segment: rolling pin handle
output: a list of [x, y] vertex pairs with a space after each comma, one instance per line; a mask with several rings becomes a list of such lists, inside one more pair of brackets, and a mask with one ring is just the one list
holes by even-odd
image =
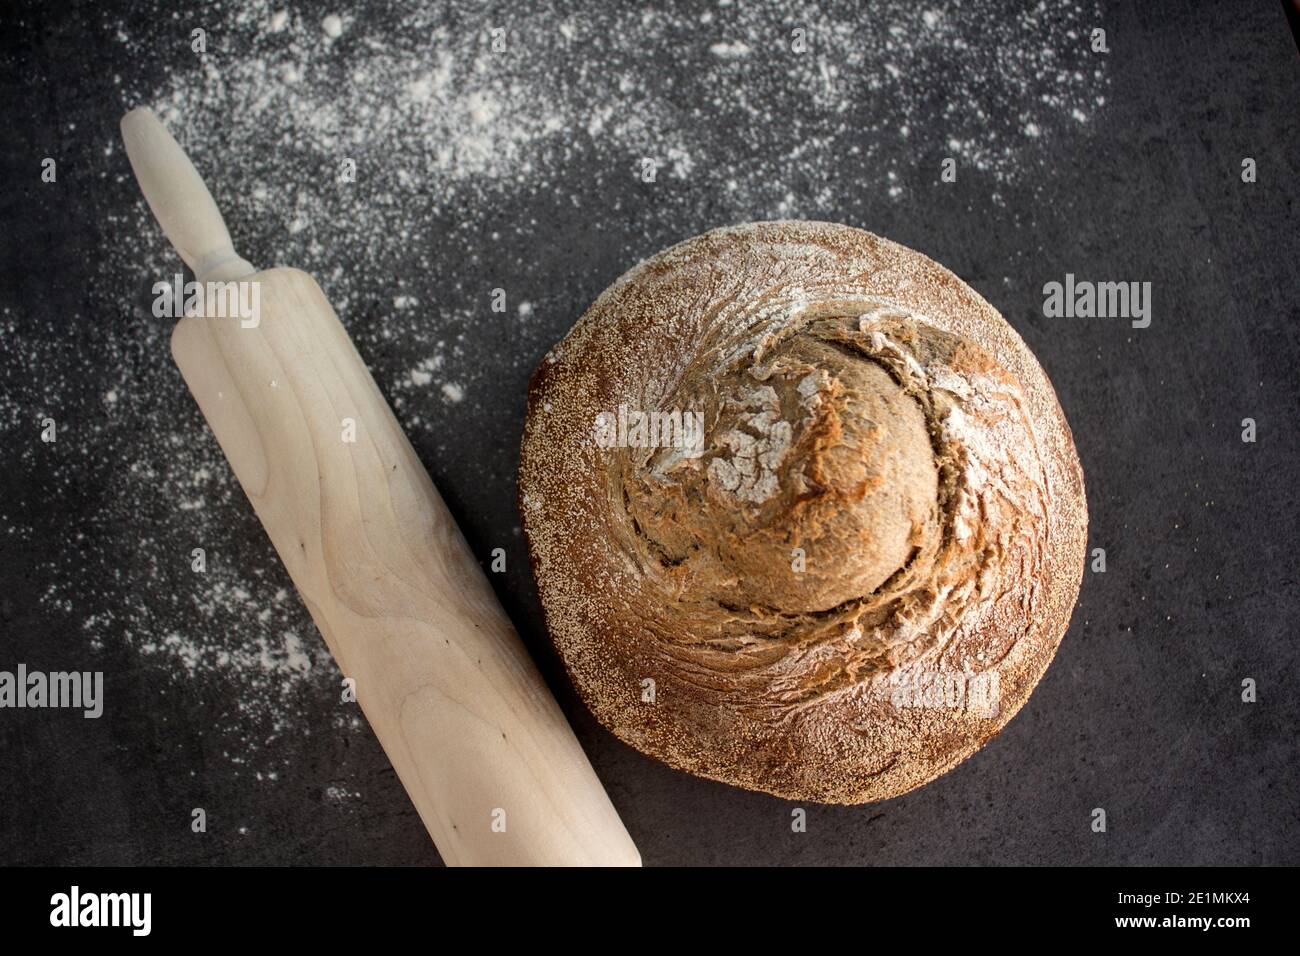
[[184, 151], [149, 108], [139, 107], [127, 113], [120, 123], [127, 154], [142, 192], [164, 233], [198, 280], [233, 280], [252, 274], [255, 268], [236, 253], [230, 235], [219, 210], [201, 177]]

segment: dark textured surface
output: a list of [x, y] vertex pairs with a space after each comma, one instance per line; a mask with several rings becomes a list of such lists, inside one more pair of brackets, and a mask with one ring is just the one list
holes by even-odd
[[[545, 242], [481, 242], [481, 282], [547, 290], [547, 328], [521, 345], [486, 327], [466, 332], [495, 392], [440, 423], [453, 454], [417, 435], [414, 442], [478, 553], [506, 546], [512, 571], [493, 582], [559, 698], [648, 864], [1300, 863], [1297, 659], [1297, 365], [1300, 360], [1297, 151], [1300, 147], [1300, 64], [1280, 6], [1269, 4], [1117, 4], [1108, 8], [1110, 90], [1090, 137], [1055, 155], [1051, 173], [1001, 188], [1002, 204], [977, 174], [938, 184], [933, 156], [920, 154], [903, 199], [806, 211], [861, 226], [923, 251], [961, 275], [1006, 315], [1049, 372], [1074, 432], [1088, 487], [1091, 547], [1106, 548], [1108, 572], [1086, 575], [1073, 626], [1035, 696], [997, 740], [951, 774], [899, 800], [858, 808], [809, 807], [808, 833], [790, 833], [790, 804], [678, 774], [620, 745], [582, 710], [546, 642], [513, 507], [515, 462], [528, 369], [602, 288], [639, 257], [719, 223], [707, 193], [664, 205], [634, 183], [602, 182], [611, 211], [599, 225], [538, 195], [532, 213], [552, 228]], [[233, 706], [229, 689], [209, 678], [182, 696], [154, 668], [106, 635], [101, 650], [87, 644], [82, 623], [45, 605], [40, 567], [86, 532], [123, 547], [188, 549], [190, 542], [150, 538], [148, 514], [134, 528], [87, 525], [102, 496], [101, 463], [73, 453], [18, 455], [18, 446], [36, 441], [36, 406], [0, 426], [5, 454], [0, 497], [27, 503], [37, 535], [21, 542], [0, 527], [0, 667], [104, 670], [109, 708], [97, 722], [67, 711], [0, 711], [0, 863], [435, 863], [438, 857], [371, 735], [328, 733], [332, 699], [318, 702], [322, 732], [277, 741], [274, 787], [232, 774], [221, 743], [205, 733], [208, 715]], [[64, 416], [93, 415], [110, 372], [96, 365], [97, 341], [119, 334], [106, 303], [132, 297], [147, 310], [147, 289], [104, 289], [87, 266], [113, 238], [104, 213], [137, 199], [130, 181], [107, 186], [74, 171], [124, 159], [97, 155], [123, 106], [106, 78], [115, 70], [148, 70], [98, 42], [94, 4], [0, 20], [6, 121], [0, 303], [7, 322], [89, 315], [43, 358], [84, 370], [85, 395], [62, 395]], [[1065, 275], [1153, 282], [1152, 327], [1133, 331], [1121, 320], [1044, 319], [1041, 286]], [[250, 510], [233, 503], [227, 521], [241, 560], [279, 570]], [[399, 342], [358, 339], [382, 389], [409, 364]], [[46, 371], [10, 348], [0, 350], [0, 388], [12, 396]], [[205, 433], [177, 375], [157, 398]], [[65, 157], [65, 187], [41, 193], [39, 157]], [[165, 349], [127, 353], [133, 376], [167, 365]], [[74, 469], [76, 494], [42, 496], [67, 469]], [[330, 784], [360, 791], [362, 799], [340, 803], [323, 796]], [[191, 807], [208, 808], [209, 833], [189, 832]], [[1240, 182], [1242, 156], [1258, 160], [1259, 182]], [[1241, 681], [1258, 681], [1259, 703], [1241, 703]], [[1108, 811], [1108, 833], [1090, 831], [1092, 808]], [[1259, 442], [1243, 444], [1240, 421], [1258, 421]]]

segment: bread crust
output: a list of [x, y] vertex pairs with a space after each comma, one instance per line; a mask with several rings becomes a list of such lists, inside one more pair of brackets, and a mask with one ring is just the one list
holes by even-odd
[[[783, 221], [723, 228], [686, 240], [637, 265], [605, 291], [532, 375], [520, 466], [520, 510], [549, 633], [584, 702], [602, 724], [632, 746], [683, 771], [791, 799], [850, 804], [889, 799], [932, 780], [974, 753], [1018, 712], [1047, 668], [1067, 627], [1082, 579], [1087, 523], [1083, 478], [1070, 431], [1049, 380], [1022, 340], [993, 307], [951, 272], [919, 253], [859, 229], [831, 223]], [[699, 448], [608, 446], [601, 429], [620, 410], [698, 413], [704, 427]]]

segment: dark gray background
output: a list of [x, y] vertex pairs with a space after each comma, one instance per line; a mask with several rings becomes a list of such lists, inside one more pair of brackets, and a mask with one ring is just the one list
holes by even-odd
[[[793, 213], [860, 225], [926, 252], [966, 279], [1006, 315], [1048, 370], [1073, 429], [1088, 485], [1091, 546], [1107, 549], [1108, 572], [1086, 575], [1073, 623], [1050, 670], [1023, 712], [979, 754], [930, 786], [879, 806], [809, 808], [808, 834], [790, 833], [790, 804], [673, 772], [618, 743], [579, 704], [546, 640], [512, 501], [528, 370], [605, 286], [641, 257], [708, 227], [773, 213], [719, 205], [708, 181], [676, 183], [671, 203], [627, 177], [574, 169], [592, 182], [592, 207], [575, 212], [542, 191], [500, 219], [536, 214], [548, 230], [531, 241], [465, 236], [423, 253], [459, 275], [457, 289], [528, 288], [548, 306], [533, 334], [513, 340], [488, 325], [466, 328], [466, 352], [494, 385], [455, 409], [433, 400], [418, 410], [436, 425], [411, 437], [477, 552], [505, 545], [511, 571], [492, 581], [551, 684], [648, 864], [1274, 864], [1300, 861], [1297, 668], [1297, 365], [1300, 361], [1296, 156], [1300, 141], [1300, 63], [1279, 4], [1108, 3], [1100, 19], [1110, 37], [1107, 102], [1088, 138], [1061, 138], [1045, 175], [996, 189], [976, 174], [937, 184], [938, 152], [919, 149], [902, 200], [879, 204], [870, 193]], [[0, 711], [0, 863], [437, 863], [438, 857], [370, 732], [330, 733], [336, 678], [319, 679], [304, 706], [321, 731], [283, 737], [272, 746], [281, 768], [273, 785], [238, 775], [207, 726], [235, 691], [207, 673], [186, 696], [108, 628], [88, 643], [86, 615], [112, 609], [115, 581], [134, 588], [135, 548], [189, 550], [162, 512], [112, 524], [99, 519], [117, 444], [132, 437], [120, 418], [83, 454], [34, 452], [50, 376], [76, 384], [57, 400], [59, 417], [87, 425], [112, 374], [95, 360], [109, 342], [128, 359], [130, 377], [204, 441], [211, 441], [156, 331], [135, 347], [148, 289], [114, 286], [93, 264], [116, 241], [107, 216], [139, 203], [133, 183], [99, 175], [126, 162], [101, 151], [125, 105], [111, 74], [162, 75], [168, 58], [133, 60], [103, 40], [104, 4], [8, 8], [0, 19], [4, 113], [0, 389], [16, 414], [1, 420], [0, 667], [105, 670], [109, 708], [98, 722], [60, 711]], [[1113, 320], [1044, 320], [1041, 284], [1065, 275], [1153, 282], [1154, 322], [1144, 331]], [[342, 315], [385, 392], [411, 364], [406, 345], [366, 331], [384, 290], [361, 294]], [[76, 548], [120, 554], [116, 565], [87, 565], [77, 614], [50, 606], [42, 570]], [[234, 495], [224, 506], [225, 548], [288, 585], [250, 510]], [[38, 159], [54, 150], [61, 160], [61, 188], [41, 188]], [[942, 82], [914, 140], [941, 134]], [[661, 60], [689, 92], [691, 59], [672, 49]], [[168, 29], [144, 13], [134, 26], [163, 45]], [[208, 808], [209, 833], [190, 833], [190, 808]], [[1259, 182], [1240, 182], [1241, 157], [1257, 158]], [[1092, 808], [1107, 809], [1109, 833], [1090, 832]], [[1259, 703], [1241, 703], [1241, 680], [1257, 680]], [[1258, 443], [1242, 443], [1240, 421], [1258, 421]], [[360, 794], [344, 803], [325, 797], [328, 785]], [[244, 251], [257, 262], [266, 222]], [[299, 633], [319, 642], [302, 610]]]

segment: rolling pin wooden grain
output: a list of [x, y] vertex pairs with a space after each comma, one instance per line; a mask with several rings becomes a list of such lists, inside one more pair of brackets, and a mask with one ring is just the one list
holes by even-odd
[[[342, 672], [355, 680], [357, 699], [446, 863], [453, 865], [639, 865], [640, 857], [568, 724], [506, 616], [465, 540], [319, 286], [302, 271], [284, 268], [257, 271], [236, 254], [221, 215], [193, 165], [152, 113], [140, 108], [124, 116], [121, 130], [136, 177], [165, 234], [201, 282], [239, 280], [259, 284], [261, 321], [249, 328], [237, 318], [185, 317], [171, 336], [175, 361]], [[345, 440], [349, 420], [354, 423], [354, 441]]]

